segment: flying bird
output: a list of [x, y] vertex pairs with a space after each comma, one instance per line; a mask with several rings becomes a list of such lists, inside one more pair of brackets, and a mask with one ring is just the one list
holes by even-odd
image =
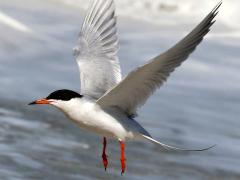
[[76, 123], [79, 127], [101, 135], [103, 138], [103, 146], [102, 159], [105, 170], [107, 169], [108, 161], [106, 152], [107, 138], [114, 138], [118, 140], [120, 144], [121, 154], [120, 163], [121, 161], [121, 175], [125, 172], [126, 167], [125, 154], [125, 142], [127, 139], [140, 140], [148, 140], [169, 150], [192, 151], [202, 151], [212, 148], [213, 146], [206, 148], [193, 150], [183, 149], [165, 144], [154, 139], [147, 130], [142, 127], [135, 119], [138, 108], [142, 106], [147, 100], [151, 94], [161, 87], [171, 73], [193, 52], [203, 39], [206, 34], [210, 31], [210, 27], [215, 23], [214, 19], [222, 2], [219, 2], [215, 8], [186, 36], [175, 45], [163, 53], [155, 57], [143, 65], [130, 72], [126, 77], [122, 78], [121, 71], [117, 54], [119, 47], [117, 28], [117, 21], [115, 13], [115, 6], [113, 0], [94, 0], [90, 7], [84, 20], [78, 40], [77, 45], [74, 49], [74, 53], [80, 71], [81, 89], [81, 94], [70, 90], [64, 89], [55, 91], [45, 98], [37, 100], [28, 105], [39, 104], [47, 104], [56, 107], [60, 110], [71, 120]]

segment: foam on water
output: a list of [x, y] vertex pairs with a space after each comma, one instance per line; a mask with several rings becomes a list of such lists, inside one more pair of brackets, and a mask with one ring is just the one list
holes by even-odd
[[19, 31], [21, 31], [27, 33], [31, 33], [32, 31], [31, 29], [22, 23], [5, 14], [2, 12], [0, 12], [0, 23], [2, 23]]
[[[195, 24], [197, 20], [210, 11], [220, 0], [204, 0], [200, 1], [194, 0], [180, 0], [182, 1], [174, 0], [121, 0], [116, 0], [116, 7], [118, 15], [137, 19], [158, 24], [170, 24], [170, 25], [178, 23], [193, 23]], [[235, 28], [240, 29], [240, 25], [239, 20], [240, 14], [238, 8], [240, 5], [240, 1], [236, 0], [229, 0], [223, 2], [220, 15], [218, 18], [218, 22], [220, 22], [231, 28]], [[86, 9], [90, 4], [91, 1], [81, 0], [60, 0], [59, 2], [69, 5]]]

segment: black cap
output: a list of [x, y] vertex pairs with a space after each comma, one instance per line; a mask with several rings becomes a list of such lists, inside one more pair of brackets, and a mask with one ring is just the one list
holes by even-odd
[[83, 96], [76, 92], [70, 90], [64, 89], [60, 90], [55, 91], [49, 95], [46, 99], [51, 99], [60, 100], [67, 101], [72, 99], [73, 98], [82, 98]]

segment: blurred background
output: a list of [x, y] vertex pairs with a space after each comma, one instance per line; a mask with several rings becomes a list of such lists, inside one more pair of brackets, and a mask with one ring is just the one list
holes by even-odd
[[[165, 85], [151, 97], [147, 103], [140, 111], [137, 120], [157, 139], [172, 145], [188, 148], [203, 148], [213, 144], [217, 144], [216, 148], [203, 152], [185, 153], [169, 152], [146, 142], [129, 142], [126, 147], [127, 165], [127, 171], [122, 178], [120, 174], [119, 145], [115, 140], [108, 143], [109, 167], [108, 171], [104, 172], [101, 159], [102, 143], [102, 138], [85, 132], [79, 129], [56, 110], [47, 106], [35, 107], [26, 106], [30, 102], [38, 98], [45, 97], [54, 90], [65, 88], [79, 91], [80, 87], [78, 68], [72, 54], [83, 19], [90, 1], [86, 0], [0, 0], [0, 172], [0, 179], [8, 180], [53, 179], [66, 179], [70, 180], [81, 179], [165, 179], [240, 179], [240, 133], [239, 129], [240, 125], [239, 117], [240, 111], [240, 50], [239, 0], [225, 0], [216, 19], [217, 21], [203, 42], [184, 64], [174, 72]], [[172, 46], [198, 24], [212, 9], [219, 0], [116, 0], [117, 13], [119, 17], [118, 25], [121, 49], [119, 55], [124, 76], [133, 69]]]

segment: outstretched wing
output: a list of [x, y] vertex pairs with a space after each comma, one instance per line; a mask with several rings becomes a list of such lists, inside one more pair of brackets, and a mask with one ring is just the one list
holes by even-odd
[[76, 56], [77, 62], [79, 66], [80, 71], [81, 87], [81, 92], [83, 95], [87, 95], [97, 99], [102, 96], [105, 92], [121, 81], [121, 72], [119, 62], [117, 57], [118, 47], [118, 38], [117, 33], [115, 12], [115, 8], [113, 0], [94, 0], [85, 18], [80, 34], [78, 41], [78, 45], [74, 49], [74, 55]]
[[162, 54], [156, 57], [152, 60], [146, 64], [140, 67], [133, 71], [117, 85], [112, 89], [100, 98], [97, 102], [102, 106], [117, 106], [129, 115], [134, 115], [138, 107], [144, 104], [150, 95], [159, 87], [163, 85], [164, 81], [166, 81], [171, 72], [173, 72], [183, 61], [187, 59], [190, 54], [194, 51], [197, 46], [202, 40], [205, 35], [209, 32], [211, 27], [215, 21], [212, 19], [217, 15], [217, 11], [221, 4], [221, 1], [206, 17], [196, 28], [177, 44]]

